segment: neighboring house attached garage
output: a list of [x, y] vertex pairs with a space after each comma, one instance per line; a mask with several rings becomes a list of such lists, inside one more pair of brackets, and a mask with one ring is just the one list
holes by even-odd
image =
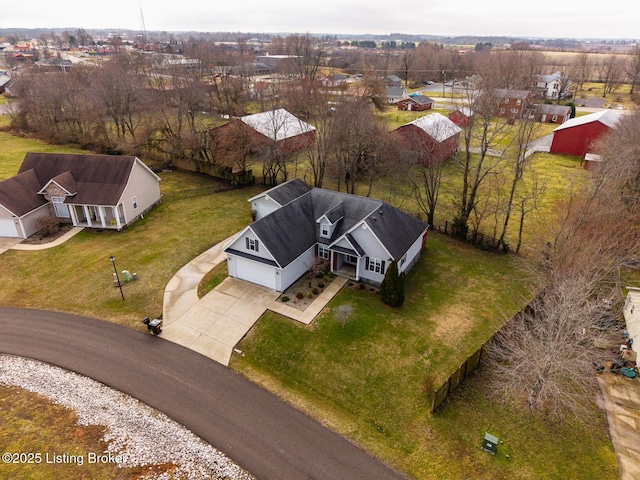
[[[19, 237], [18, 232], [16, 222], [10, 212], [3, 208], [2, 209], [3, 211], [0, 217], [0, 237]], [[8, 218], [4, 216], [7, 214]]]
[[[143, 215], [160, 201], [159, 177], [137, 158], [132, 156], [86, 155], [39, 153], [28, 153], [25, 158], [16, 176], [0, 182], [0, 235], [27, 238], [38, 231], [40, 217], [56, 217], [60, 221], [83, 227], [120, 230]], [[14, 228], [10, 227], [9, 219], [14, 223]]]

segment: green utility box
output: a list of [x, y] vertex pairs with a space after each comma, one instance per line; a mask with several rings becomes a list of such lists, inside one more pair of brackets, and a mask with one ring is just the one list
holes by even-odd
[[495, 455], [499, 439], [495, 436], [485, 432], [485, 435], [482, 446], [482, 450], [490, 453], [493, 455]]

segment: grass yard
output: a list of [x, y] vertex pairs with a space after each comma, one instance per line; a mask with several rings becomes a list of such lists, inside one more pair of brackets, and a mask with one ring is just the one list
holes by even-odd
[[[0, 130], [0, 161], [0, 181], [16, 175], [26, 153], [31, 151], [44, 152], [67, 153], [87, 153], [86, 151], [70, 146], [50, 145], [37, 139], [17, 137], [6, 131]], [[9, 121], [8, 116], [0, 116], [0, 127], [8, 125]]]
[[[2, 254], [0, 304], [7, 306], [47, 309], [74, 313], [111, 321], [142, 330], [141, 318], [161, 315], [164, 288], [177, 270], [208, 248], [244, 227], [250, 219], [250, 211], [246, 199], [260, 190], [256, 187], [214, 195], [164, 202], [123, 232], [103, 231], [84, 231], [60, 246], [40, 251], [9, 251]], [[180, 172], [163, 172], [161, 186], [162, 192], [193, 188], [204, 181], [202, 176]], [[113, 286], [113, 268], [109, 258], [110, 254], [116, 256], [116, 265], [119, 271], [126, 269], [139, 275], [139, 281], [124, 284], [123, 288], [126, 301], [122, 301], [118, 289]]]
[[[267, 387], [415, 478], [504, 478], [616, 478], [617, 467], [604, 422], [591, 430], [580, 432], [581, 442], [576, 442], [575, 430], [571, 426], [546, 425], [543, 419], [530, 419], [488, 403], [474, 380], [457, 393], [436, 416], [430, 414], [429, 391], [440, 384], [499, 327], [505, 317], [513, 314], [526, 302], [527, 282], [517, 261], [507, 256], [498, 256], [478, 251], [441, 235], [431, 233], [421, 260], [409, 276], [406, 303], [399, 309], [386, 308], [373, 291], [345, 287], [309, 327], [268, 312], [239, 346], [244, 355], [232, 357], [232, 368]], [[506, 440], [511, 459], [492, 457], [480, 451], [480, 443], [486, 429]], [[332, 317], [331, 309], [344, 304], [354, 306], [354, 315], [344, 325]], [[567, 450], [581, 462], [567, 461]]]
[[437, 109], [433, 109], [425, 111], [406, 111], [398, 110], [396, 106], [389, 106], [382, 112], [376, 112], [376, 115], [384, 121], [389, 130], [394, 130], [405, 124], [435, 112], [447, 116], [450, 110]]

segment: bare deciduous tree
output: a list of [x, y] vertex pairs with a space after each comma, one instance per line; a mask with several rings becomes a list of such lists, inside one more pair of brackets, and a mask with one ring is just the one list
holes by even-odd
[[552, 240], [547, 243], [542, 260], [536, 269], [540, 293], [523, 314], [509, 322], [495, 337], [488, 349], [486, 359], [494, 394], [506, 401], [515, 401], [557, 419], [573, 418], [588, 419], [597, 389], [592, 362], [600, 359], [601, 352], [594, 345], [594, 338], [612, 333], [619, 335], [619, 326], [603, 301], [611, 299], [620, 301], [622, 297], [618, 282], [620, 265], [638, 255], [640, 235], [637, 226], [640, 219], [640, 153], [638, 149], [640, 138], [640, 116], [637, 112], [624, 118], [617, 127], [599, 143], [598, 150], [605, 160], [582, 195], [570, 198], [556, 209], [558, 215]]

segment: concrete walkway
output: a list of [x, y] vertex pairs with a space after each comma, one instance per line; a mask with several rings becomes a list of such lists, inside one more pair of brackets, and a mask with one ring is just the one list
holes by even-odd
[[635, 480], [640, 479], [640, 429], [640, 379], [636, 378], [632, 379], [607, 373], [603, 373], [599, 380], [603, 392], [604, 406], [607, 416], [610, 434], [618, 462], [620, 476], [620, 480]]
[[203, 277], [215, 266], [227, 259], [221, 250], [235, 237], [230, 237], [205, 252], [179, 270], [165, 288], [163, 307], [163, 329], [161, 337], [187, 347], [228, 366], [235, 346], [244, 337], [263, 314], [268, 310], [273, 311], [305, 324], [309, 324], [344, 285], [348, 279], [338, 277], [303, 311], [278, 301], [279, 292], [245, 281], [229, 277], [200, 300], [197, 294], [198, 286]]
[[55, 247], [62, 244], [83, 230], [83, 227], [73, 227], [73, 228], [53, 241], [41, 244], [27, 244], [21, 243], [23, 239], [4, 237], [0, 237], [0, 254], [10, 249], [27, 251], [42, 250]]

